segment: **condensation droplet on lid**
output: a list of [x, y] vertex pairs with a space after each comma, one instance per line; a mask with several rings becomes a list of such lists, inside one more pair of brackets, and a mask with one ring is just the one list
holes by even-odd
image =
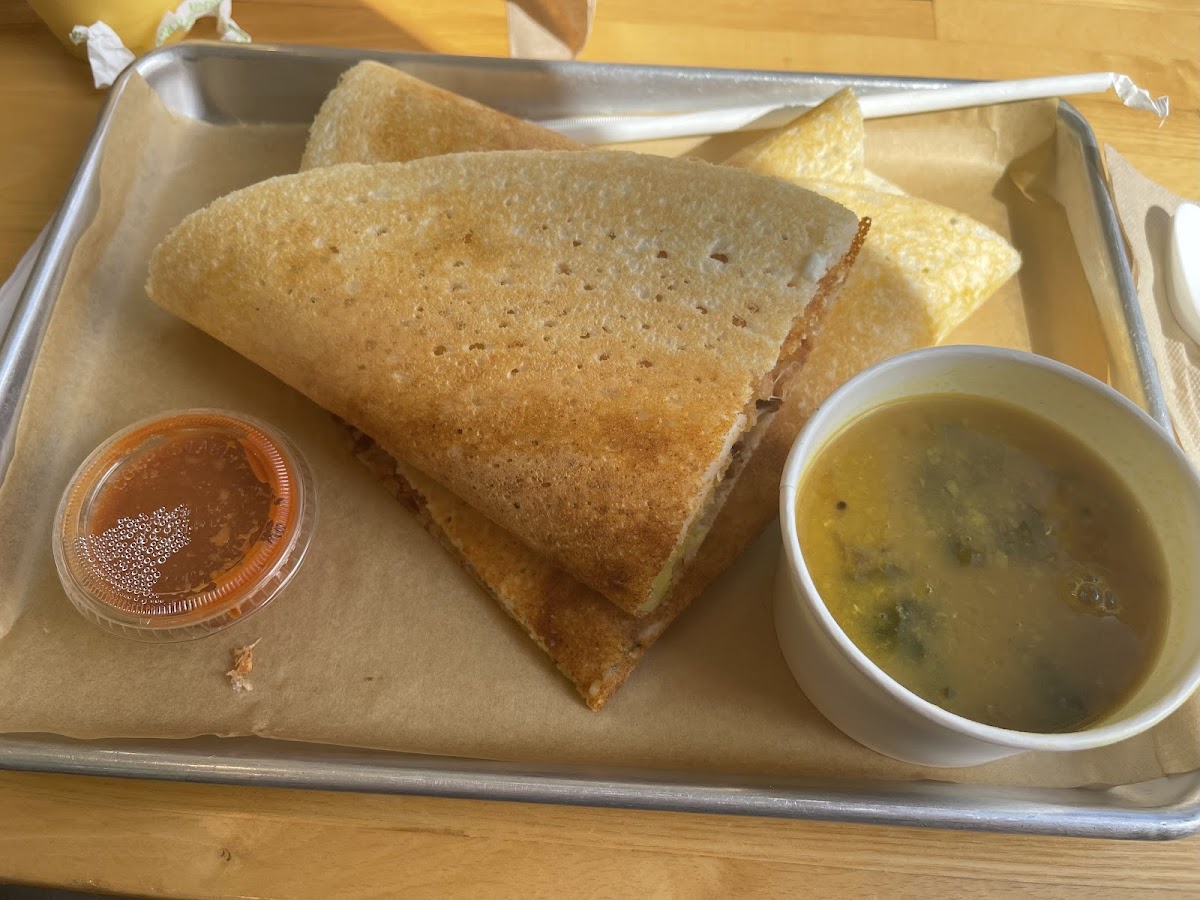
[[148, 514], [140, 513], [136, 516], [119, 518], [113, 526], [98, 534], [82, 535], [76, 542], [78, 552], [91, 574], [117, 591], [128, 596], [151, 601], [155, 599], [154, 588], [161, 577], [156, 565], [162, 565], [190, 543], [190, 510], [183, 504], [171, 510], [161, 507]]

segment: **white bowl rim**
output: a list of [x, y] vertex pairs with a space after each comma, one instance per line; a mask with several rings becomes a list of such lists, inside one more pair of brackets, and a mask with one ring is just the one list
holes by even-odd
[[[820, 598], [802, 555], [794, 516], [802, 463], [816, 457], [827, 441], [813, 448], [813, 435], [824, 428], [828, 419], [835, 418], [844, 397], [863, 381], [877, 379], [920, 362], [931, 355], [957, 358], [959, 363], [968, 365], [984, 361], [1001, 361], [1039, 369], [1099, 394], [1141, 426], [1149, 429], [1180, 464], [1194, 496], [1200, 499], [1200, 477], [1176, 441], [1140, 407], [1108, 385], [1068, 365], [1033, 353], [985, 345], [949, 345], [921, 349], [894, 356], [858, 373], [832, 393], [806, 423], [795, 440], [784, 467], [780, 489], [780, 524], [791, 577], [799, 580], [804, 589], [794, 600], [812, 606], [822, 630], [860, 672], [899, 704], [949, 730], [987, 743], [1024, 750], [1073, 751], [1107, 746], [1140, 734], [1163, 720], [1185, 702], [1200, 684], [1200, 653], [1195, 654], [1186, 672], [1171, 690], [1137, 714], [1073, 732], [1046, 733], [1026, 732], [984, 724], [948, 711], [908, 690], [885, 672], [854, 644], [834, 619]], [[926, 392], [916, 391], [912, 397], [926, 396]]]

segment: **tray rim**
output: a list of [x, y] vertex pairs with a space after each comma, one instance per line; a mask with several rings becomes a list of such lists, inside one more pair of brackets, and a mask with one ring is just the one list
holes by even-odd
[[[507, 762], [351, 748], [250, 737], [232, 738], [75, 740], [54, 735], [17, 734], [0, 737], [0, 769], [184, 782], [442, 797], [446, 798], [716, 814], [1099, 839], [1170, 840], [1194, 836], [1200, 829], [1200, 771], [1133, 785], [1104, 788], [1028, 788], [964, 785], [932, 780], [891, 781], [818, 777], [708, 776], [698, 772], [564, 764]], [[1121, 807], [1110, 800], [1117, 791], [1157, 795], [1172, 783], [1186, 782], [1182, 797], [1155, 805], [1133, 802]]]
[[[1063, 836], [1139, 839], [1174, 839], [1200, 834], [1200, 770], [1154, 780], [1182, 787], [1182, 798], [1155, 805], [1120, 803], [1114, 793], [1143, 787], [1024, 789], [951, 784], [947, 782], [782, 778], [566, 765], [535, 765], [346, 748], [266, 739], [222, 739], [221, 749], [197, 748], [194, 741], [144, 740], [77, 741], [57, 735], [0, 735], [0, 769], [216, 783], [425, 795], [463, 798], [751, 815]], [[902, 87], [939, 87], [957, 80], [725, 68], [558, 62], [311, 46], [187, 42], [153, 51], [132, 64], [112, 87], [64, 200], [54, 218], [0, 345], [0, 482], [8, 468], [28, 382], [69, 259], [95, 205], [94, 189], [100, 156], [125, 87], [136, 74], [151, 82], [155, 74], [200, 58], [296, 57], [347, 63], [369, 58], [393, 64], [409, 61], [469, 67], [499, 66], [536, 72], [562, 68], [599, 75], [616, 71], [650, 76], [700, 74], [729, 79], [815, 81], [830, 85], [866, 83], [880, 90]], [[1059, 118], [1079, 139], [1150, 413], [1165, 428], [1169, 421], [1134, 288], [1131, 268], [1107, 186], [1098, 143], [1087, 121], [1068, 103], [1059, 102]], [[249, 740], [282, 750], [242, 753], [232, 742]]]

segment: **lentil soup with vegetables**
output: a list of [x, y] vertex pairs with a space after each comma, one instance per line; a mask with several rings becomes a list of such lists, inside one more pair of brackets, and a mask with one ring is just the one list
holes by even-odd
[[936, 395], [889, 404], [865, 415], [832, 439], [816, 458], [799, 491], [796, 522], [804, 559], [826, 607], [849, 638], [892, 678], [919, 696], [951, 712], [982, 723], [1020, 731], [1046, 733], [1076, 730], [1110, 713], [1140, 685], [1160, 647], [1166, 615], [1166, 565], [1152, 529], [1123, 480], [1089, 448], [1051, 423], [1006, 403], [974, 397]]

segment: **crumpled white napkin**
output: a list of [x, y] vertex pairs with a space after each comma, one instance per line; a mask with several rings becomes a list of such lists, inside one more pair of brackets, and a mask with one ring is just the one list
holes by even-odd
[[135, 55], [127, 49], [115, 31], [104, 22], [98, 21], [89, 26], [75, 25], [69, 34], [72, 44], [86, 44], [87, 58], [92, 71], [95, 86], [99, 88], [109, 86], [123, 70], [135, 59]]
[[[98, 21], [89, 26], [77, 25], [69, 33], [70, 40], [76, 44], [85, 44], [89, 63], [92, 71], [95, 87], [100, 88], [110, 86], [116, 78], [136, 57], [123, 43], [119, 35], [106, 23]], [[156, 32], [155, 47], [162, 46], [175, 32], [189, 32], [200, 18], [216, 17], [218, 35], [222, 41], [248, 42], [252, 39], [233, 19], [231, 13], [231, 0], [184, 0], [176, 9], [165, 12]]]

